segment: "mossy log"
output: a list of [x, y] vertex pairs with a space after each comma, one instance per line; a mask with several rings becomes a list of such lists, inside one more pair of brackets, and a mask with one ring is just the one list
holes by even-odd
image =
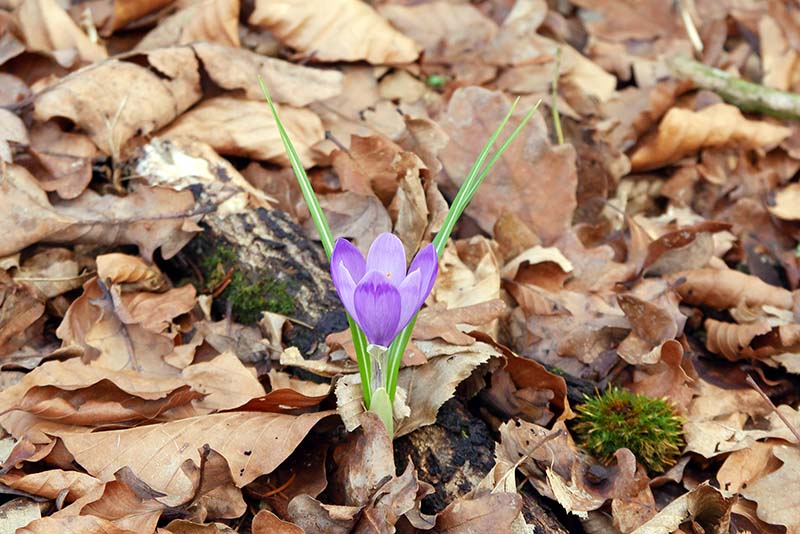
[[[495, 464], [494, 455], [495, 439], [487, 424], [481, 419], [472, 414], [461, 399], [455, 397], [446, 402], [438, 412], [436, 424], [425, 426], [395, 441], [395, 463], [401, 473], [411, 460], [417, 469], [418, 477], [434, 486], [435, 493], [423, 499], [422, 509], [423, 513], [437, 513], [475, 487], [489, 472]], [[534, 527], [534, 532], [545, 534], [565, 534], [570, 531], [562, 525], [540, 495], [523, 489], [523, 514], [528, 524]]]
[[202, 276], [199, 289], [206, 292], [217, 291], [215, 303], [217, 313], [225, 313], [228, 308], [236, 321], [251, 325], [260, 319], [263, 311], [271, 311], [285, 315], [291, 319], [291, 327], [284, 340], [287, 344], [297, 346], [303, 354], [312, 354], [319, 351], [327, 334], [347, 328], [346, 316], [333, 287], [324, 253], [320, 245], [308, 239], [301, 228], [282, 211], [259, 208], [231, 214], [213, 213], [205, 216], [201, 223], [204, 231], [192, 240], [182, 253], [183, 259], [190, 261]]

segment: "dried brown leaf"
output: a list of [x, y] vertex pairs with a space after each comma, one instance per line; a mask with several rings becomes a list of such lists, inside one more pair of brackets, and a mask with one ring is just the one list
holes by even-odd
[[278, 414], [246, 412], [230, 412], [197, 417], [125, 430], [102, 431], [89, 434], [60, 432], [59, 437], [78, 463], [100, 480], [112, 480], [114, 472], [127, 465], [137, 477], [154, 489], [176, 498], [183, 497], [187, 499], [193, 495], [194, 484], [181, 467], [189, 459], [198, 466], [200, 462], [200, 449], [206, 444], [225, 458], [229, 466], [231, 476], [237, 487], [242, 487], [264, 474], [270, 473], [288, 457], [315, 424], [333, 412], [321, 412], [297, 416]]
[[34, 103], [34, 117], [42, 122], [54, 117], [66, 117], [83, 129], [103, 152], [110, 155], [118, 155], [129, 140], [136, 136], [147, 135], [168, 124], [200, 99], [200, 78], [198, 61], [191, 47], [175, 47], [151, 51], [145, 54], [148, 67], [118, 57], [98, 63], [71, 74], [37, 94]]
[[303, 529], [293, 523], [283, 521], [270, 511], [266, 510], [260, 510], [253, 518], [251, 528], [253, 534], [306, 534]]
[[123, 529], [117, 526], [112, 522], [105, 519], [86, 515], [88, 516], [71, 516], [47, 517], [31, 522], [26, 526], [17, 530], [16, 534], [51, 534], [55, 532], [66, 534], [150, 534]]
[[476, 340], [462, 330], [465, 328], [458, 325], [469, 325], [473, 327], [481, 327], [499, 318], [507, 309], [506, 304], [500, 299], [493, 299], [488, 301], [459, 308], [450, 309], [439, 303], [424, 308], [420, 313], [412, 335], [412, 339], [425, 340], [433, 340], [439, 338], [453, 345], [472, 345]]
[[491, 493], [481, 497], [470, 499], [461, 499], [449, 504], [436, 518], [436, 532], [444, 534], [469, 534], [475, 532], [509, 532], [512, 524], [522, 509], [522, 498], [515, 493]]
[[768, 209], [772, 214], [781, 219], [792, 221], [800, 220], [800, 192], [800, 184], [793, 183], [780, 190], [775, 193], [774, 204], [768, 206]]
[[[483, 230], [490, 233], [497, 218], [505, 211], [512, 211], [547, 244], [558, 238], [570, 227], [576, 203], [575, 191], [577, 184], [574, 148], [570, 145], [550, 146], [547, 129], [541, 114], [531, 120], [516, 141], [510, 145], [481, 186], [482, 193], [475, 197], [465, 212], [475, 218]], [[446, 113], [441, 122], [443, 128], [450, 138], [450, 142], [440, 155], [450, 181], [445, 188], [452, 194], [466, 177], [470, 165], [511, 106], [504, 93], [491, 91], [478, 87], [468, 87], [457, 90], [450, 99]], [[528, 110], [528, 105], [521, 105], [507, 127], [512, 128]], [[547, 191], [548, 195], [541, 195], [540, 191]]]
[[9, 353], [23, 344], [26, 340], [24, 332], [42, 316], [45, 310], [44, 303], [32, 289], [24, 285], [14, 282], [5, 272], [0, 270], [0, 349], [4, 353]]
[[29, 143], [28, 132], [22, 120], [15, 114], [5, 109], [0, 109], [0, 161], [10, 163], [13, 161], [11, 144], [10, 146], [9, 142], [17, 144], [27, 145]]
[[157, 266], [148, 264], [138, 257], [120, 253], [111, 253], [97, 256], [96, 260], [98, 277], [102, 280], [116, 284], [136, 284], [141, 289], [156, 290], [163, 282], [163, 275]]
[[18, 9], [17, 14], [19, 25], [26, 42], [26, 46], [29, 51], [51, 53], [58, 63], [65, 67], [71, 66], [75, 63], [91, 63], [105, 59], [107, 55], [105, 48], [101, 45], [91, 40], [78, 26], [56, 0], [24, 0]]
[[183, 369], [182, 376], [191, 386], [193, 390], [206, 396], [202, 399], [194, 402], [194, 407], [202, 412], [207, 412], [237, 408], [253, 400], [265, 395], [264, 388], [257, 379], [255, 371], [244, 366], [237, 356], [230, 352], [225, 352], [206, 362], [198, 362]]
[[93, 159], [98, 153], [97, 148], [88, 136], [82, 134], [62, 131], [54, 122], [49, 121], [42, 124], [37, 123], [32, 127], [30, 135], [31, 139], [29, 149], [41, 166], [41, 170], [37, 169], [32, 170], [40, 186], [46, 191], [55, 191], [63, 199], [73, 199], [80, 195], [88, 185], [91, 180]]
[[248, 99], [255, 100], [263, 104], [263, 95], [257, 77], [262, 76], [273, 100], [278, 103], [283, 103], [298, 107], [337, 96], [341, 93], [343, 75], [337, 71], [317, 69], [254, 53], [247, 50], [207, 43], [195, 43], [193, 47], [210, 78], [219, 86], [228, 90], [243, 89]]
[[136, 48], [140, 50], [148, 50], [175, 45], [181, 45], [198, 42], [208, 42], [235, 47], [239, 47], [239, 40], [238, 27], [240, 6], [238, 0], [204, 0], [189, 5], [181, 9], [164, 19], [139, 42]]
[[398, 32], [370, 6], [359, 0], [283, 0], [277, 3], [270, 0], [258, 0], [248, 22], [268, 30], [284, 43], [320, 61], [365, 61], [375, 64], [399, 64], [413, 62], [419, 54], [419, 49], [413, 41]]
[[662, 120], [655, 135], [644, 140], [631, 156], [631, 163], [633, 171], [639, 171], [658, 168], [677, 161], [683, 157], [703, 148], [717, 147], [734, 145], [754, 149], [772, 149], [791, 134], [787, 127], [766, 122], [745, 119], [737, 107], [726, 104], [715, 104], [697, 112], [679, 108], [671, 108]]
[[735, 499], [711, 486], [706, 482], [674, 500], [665, 507], [651, 519], [634, 531], [633, 534], [667, 534], [678, 531], [681, 524], [685, 521], [689, 520], [704, 532], [716, 534], [724, 534], [730, 531], [730, 515]]
[[[334, 238], [344, 237], [351, 240], [365, 256], [371, 244], [380, 233], [391, 231], [391, 220], [387, 211], [378, 198], [373, 195], [364, 195], [357, 193], [346, 191], [341, 193], [319, 195], [319, 202], [328, 221]], [[316, 235], [313, 223], [309, 218], [305, 225], [307, 233], [311, 235]]]
[[305, 533], [336, 534], [350, 534], [357, 520], [357, 516], [361, 510], [361, 507], [323, 504], [309, 495], [298, 495], [291, 500], [288, 505], [288, 514], [291, 521], [302, 528]]
[[[248, 100], [226, 96], [220, 96], [205, 101], [184, 114], [159, 135], [168, 139], [189, 138], [204, 142], [221, 154], [243, 156], [255, 159], [276, 161], [288, 165], [288, 160], [270, 109], [261, 101]], [[278, 113], [305, 167], [313, 166], [312, 145], [324, 138], [324, 131], [319, 117], [307, 109], [277, 105]]]
[[669, 277], [671, 281], [682, 281], [676, 288], [684, 303], [711, 307], [721, 309], [734, 308], [742, 304], [750, 307], [768, 305], [783, 309], [792, 309], [793, 304], [791, 291], [768, 284], [757, 277], [734, 270], [724, 270], [705, 268], [678, 272]]
[[382, 421], [373, 412], [364, 412], [359, 417], [359, 428], [349, 434], [345, 442], [335, 448], [333, 452], [333, 459], [337, 467], [331, 479], [328, 491], [334, 501], [349, 506], [365, 506], [382, 484], [395, 475], [395, 467], [392, 442]]
[[12, 488], [50, 499], [56, 499], [61, 493], [65, 492], [64, 502], [70, 503], [77, 499], [94, 492], [101, 488], [103, 483], [91, 476], [78, 471], [67, 471], [59, 469], [52, 469], [36, 473], [26, 473], [22, 471], [13, 471], [0, 475], [0, 483]]
[[795, 491], [786, 491], [790, 488], [796, 488], [800, 481], [800, 450], [795, 446], [782, 445], [773, 448], [772, 452], [777, 459], [783, 462], [782, 466], [774, 472], [767, 475], [749, 484], [742, 492], [745, 497], [756, 502], [758, 506], [758, 516], [767, 523], [785, 526], [789, 533], [800, 529], [800, 519], [794, 511], [800, 506], [800, 495]]
[[0, 221], [0, 232], [6, 237], [0, 246], [0, 256], [12, 254], [38, 241], [91, 243], [107, 245], [122, 244], [135, 244], [139, 246], [143, 257], [150, 258], [155, 250], [161, 246], [163, 258], [169, 258], [178, 252], [193, 236], [196, 226], [191, 222], [195, 205], [192, 192], [156, 187], [139, 187], [128, 196], [100, 195], [89, 189], [75, 199], [51, 205], [46, 196], [26, 170], [16, 166], [8, 166], [0, 184], [0, 203], [27, 206], [24, 211], [15, 211]]

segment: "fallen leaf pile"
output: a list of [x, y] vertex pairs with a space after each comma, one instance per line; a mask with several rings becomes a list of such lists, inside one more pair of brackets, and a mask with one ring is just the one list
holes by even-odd
[[[800, 8], [791, 2], [546, 0], [415, 1], [389, 0], [92, 0], [0, 0], [0, 531], [21, 534], [267, 534], [582, 532], [800, 532], [800, 388], [800, 129], [795, 121], [743, 110], [675, 75], [669, 63], [679, 54], [770, 89], [800, 91]], [[376, 235], [390, 230], [402, 239], [408, 258], [432, 240], [485, 142], [519, 97], [507, 134], [540, 99], [544, 103], [486, 177], [441, 256], [437, 283], [420, 314], [399, 374], [394, 442], [364, 405], [355, 355], [341, 306], [291, 298], [318, 257], [317, 284], [336, 302], [315, 231], [257, 79], [262, 76], [334, 232], [365, 252]], [[665, 472], [652, 472], [626, 447], [604, 463], [578, 446], [574, 405], [611, 385], [670, 402], [683, 424], [681, 457]], [[255, 318], [242, 316], [234, 299], [248, 299]], [[278, 258], [265, 271], [253, 258]], [[316, 306], [312, 325], [303, 309]]]

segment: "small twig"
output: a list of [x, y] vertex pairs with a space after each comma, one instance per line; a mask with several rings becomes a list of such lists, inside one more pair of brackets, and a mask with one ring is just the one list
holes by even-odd
[[749, 374], [748, 375], [746, 381], [770, 406], [775, 413], [787, 427], [797, 440], [800, 445], [800, 431], [782, 414], [780, 412], [768, 396], [763, 391]]
[[211, 295], [215, 298], [219, 296], [229, 285], [231, 283], [235, 268], [231, 267], [224, 276], [220, 282], [212, 291]]
[[296, 473], [292, 473], [288, 480], [280, 486], [274, 489], [269, 491], [260, 497], [265, 498], [281, 493], [286, 489], [292, 485], [296, 478]]
[[551, 103], [551, 107], [553, 119], [557, 142], [560, 146], [564, 144], [564, 140], [558, 108], [558, 81], [560, 73], [561, 48], [557, 48], [555, 56], [554, 75], [552, 87]]
[[726, 101], [738, 107], [743, 111], [750, 112], [763, 113], [785, 119], [800, 120], [800, 95], [766, 87], [762, 85], [749, 82], [734, 76], [727, 72], [717, 69], [683, 56], [676, 56], [669, 61], [669, 66], [675, 77], [679, 79], [692, 81], [696, 87], [713, 91]]

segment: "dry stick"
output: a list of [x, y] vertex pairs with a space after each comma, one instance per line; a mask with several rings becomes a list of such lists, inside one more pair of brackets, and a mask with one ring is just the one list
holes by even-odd
[[763, 113], [784, 119], [795, 120], [800, 120], [800, 95], [771, 88], [749, 82], [723, 71], [693, 60], [684, 56], [676, 56], [669, 61], [669, 66], [675, 76], [680, 79], [692, 81], [696, 87], [713, 91], [726, 101], [738, 107], [743, 111]]
[[771, 408], [795, 437], [798, 441], [800, 445], [800, 433], [784, 415], [780, 413], [774, 404], [748, 373], [746, 381], [770, 406]]

